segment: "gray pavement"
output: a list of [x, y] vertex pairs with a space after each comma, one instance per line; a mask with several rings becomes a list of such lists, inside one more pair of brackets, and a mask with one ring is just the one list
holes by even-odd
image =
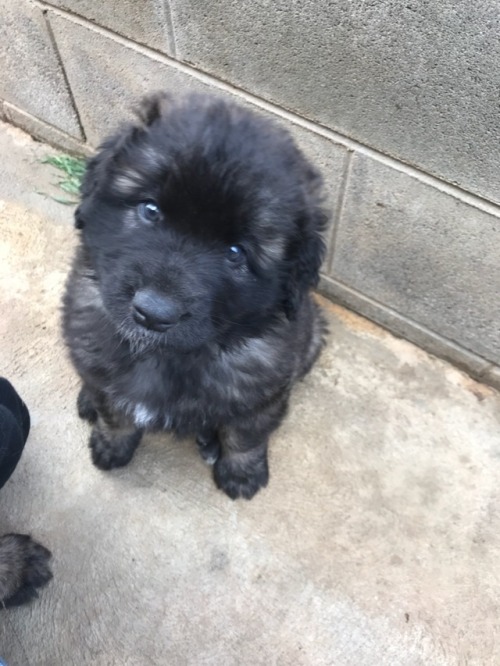
[[0, 128], [0, 373], [10, 377], [32, 410], [32, 429], [25, 453], [13, 477], [0, 492], [0, 531], [27, 531], [53, 550], [54, 579], [32, 605], [0, 614], [0, 656], [11, 666], [150, 666], [269, 666], [377, 666], [492, 665], [500, 663], [498, 626], [500, 594], [500, 396], [492, 389], [473, 381], [458, 370], [342, 308], [324, 301], [331, 329], [328, 346], [313, 372], [295, 391], [289, 417], [271, 442], [271, 485], [249, 502], [233, 502], [217, 491], [192, 442], [175, 443], [167, 436], [148, 437], [127, 469], [104, 474], [91, 465], [87, 448], [88, 427], [76, 418], [75, 403], [78, 381], [61, 344], [59, 326], [60, 295], [74, 241], [70, 209], [37, 192], [53, 193], [54, 174], [39, 158], [54, 151], [4, 124]]

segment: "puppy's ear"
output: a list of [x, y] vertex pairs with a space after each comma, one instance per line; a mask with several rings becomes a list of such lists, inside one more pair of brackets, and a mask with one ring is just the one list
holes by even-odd
[[75, 211], [75, 227], [78, 229], [83, 229], [85, 225], [85, 215], [86, 205], [96, 192], [100, 183], [104, 182], [106, 173], [121, 152], [134, 138], [137, 132], [141, 131], [138, 127], [129, 124], [122, 127], [119, 132], [112, 136], [107, 138], [100, 146], [97, 153], [87, 161], [85, 172], [80, 189], [81, 202]]
[[75, 211], [75, 227], [82, 230], [85, 225], [85, 202], [93, 196], [100, 183], [104, 182], [106, 173], [119, 157], [135, 139], [164, 114], [172, 104], [172, 97], [167, 93], [161, 92], [144, 97], [138, 106], [134, 111], [140, 122], [126, 124], [114, 135], [105, 140], [99, 148], [97, 154], [88, 161], [85, 174], [80, 191], [82, 203]]
[[80, 188], [81, 203], [76, 209], [74, 215], [74, 225], [76, 229], [83, 229], [85, 225], [85, 203], [93, 194], [96, 189], [103, 163], [108, 161], [108, 149], [105, 142], [99, 149], [97, 154], [87, 161], [85, 173]]
[[74, 216], [74, 225], [76, 229], [80, 230], [84, 228], [85, 222], [80, 206], [78, 206], [75, 211]]
[[326, 248], [322, 233], [325, 229], [328, 221], [328, 215], [322, 205], [322, 198], [320, 194], [322, 179], [317, 172], [309, 170], [307, 176], [307, 183], [305, 187], [305, 205], [303, 210], [296, 220], [297, 230], [296, 235], [288, 249], [288, 257], [289, 269], [285, 287], [284, 310], [288, 319], [294, 319], [304, 296], [309, 290], [317, 285], [319, 278], [319, 271], [325, 255]]
[[80, 194], [81, 202], [77, 207], [74, 214], [74, 224], [75, 228], [80, 230], [84, 228], [85, 224], [85, 217], [84, 213], [85, 205], [85, 201], [92, 194], [96, 187], [96, 172], [100, 160], [102, 159], [100, 151], [97, 155], [88, 160], [86, 164], [86, 168], [80, 188]]
[[144, 97], [141, 101], [139, 105], [135, 110], [136, 114], [145, 127], [151, 126], [157, 119], [161, 117], [172, 104], [172, 96], [164, 92], [159, 92]]

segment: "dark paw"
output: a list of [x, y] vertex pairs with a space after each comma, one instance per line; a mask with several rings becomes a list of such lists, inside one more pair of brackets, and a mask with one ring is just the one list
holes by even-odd
[[79, 393], [77, 400], [77, 406], [78, 414], [80, 418], [87, 421], [92, 424], [97, 421], [98, 414], [90, 398], [86, 389], [82, 388]]
[[267, 459], [260, 460], [251, 466], [243, 466], [229, 457], [223, 457], [215, 463], [213, 474], [215, 482], [218, 488], [224, 491], [231, 499], [244, 498], [249, 500], [257, 493], [259, 489], [267, 485], [269, 478]]
[[142, 434], [139, 430], [130, 434], [107, 438], [98, 430], [95, 427], [91, 435], [89, 443], [91, 451], [92, 460], [95, 466], [102, 470], [107, 471], [116, 468], [126, 466], [131, 460], [140, 441]]
[[49, 562], [51, 555], [50, 551], [27, 535], [15, 534], [8, 534], [0, 537], [0, 589], [2, 602], [8, 607], [24, 604], [38, 596], [37, 589], [48, 583], [52, 577]]
[[221, 451], [221, 446], [217, 434], [206, 438], [201, 435], [196, 438], [196, 441], [200, 455], [207, 464], [214, 465], [220, 457]]

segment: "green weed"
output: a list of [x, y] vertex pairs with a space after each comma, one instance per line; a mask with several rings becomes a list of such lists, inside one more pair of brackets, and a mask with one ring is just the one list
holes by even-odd
[[72, 200], [66, 198], [50, 197], [60, 203], [67, 205], [76, 205], [83, 176], [85, 171], [86, 161], [84, 158], [67, 155], [58, 155], [56, 156], [49, 156], [42, 160], [42, 164], [49, 164], [65, 174], [56, 184], [62, 191], [76, 198]]

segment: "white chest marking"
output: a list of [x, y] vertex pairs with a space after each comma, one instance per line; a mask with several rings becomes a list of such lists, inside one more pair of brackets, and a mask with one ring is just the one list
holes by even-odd
[[142, 403], [138, 403], [134, 408], [133, 414], [133, 418], [134, 422], [137, 427], [145, 428], [153, 424], [156, 419], [156, 415], [152, 412]]

